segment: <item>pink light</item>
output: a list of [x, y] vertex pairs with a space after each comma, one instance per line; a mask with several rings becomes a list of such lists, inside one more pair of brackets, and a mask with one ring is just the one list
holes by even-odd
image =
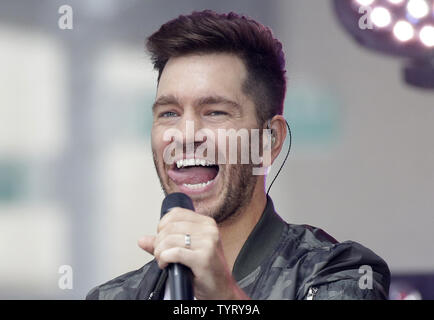
[[403, 20], [399, 20], [395, 25], [393, 29], [393, 32], [395, 36], [399, 41], [404, 42], [408, 41], [414, 37], [414, 29], [412, 25], [408, 22]]
[[362, 6], [367, 6], [371, 5], [374, 1], [375, 0], [356, 0], [357, 3]]
[[370, 17], [373, 24], [380, 28], [388, 26], [391, 22], [392, 19], [389, 10], [383, 7], [377, 7], [372, 10]]
[[426, 25], [421, 29], [419, 33], [419, 37], [421, 41], [425, 46], [429, 47], [433, 47], [434, 45], [434, 27], [430, 25]]
[[398, 5], [403, 3], [403, 0], [388, 0], [388, 2], [392, 3], [390, 4]]
[[417, 19], [419, 19], [424, 17], [429, 14], [430, 9], [427, 2], [424, 0], [409, 0], [407, 4], [407, 10], [410, 15]]

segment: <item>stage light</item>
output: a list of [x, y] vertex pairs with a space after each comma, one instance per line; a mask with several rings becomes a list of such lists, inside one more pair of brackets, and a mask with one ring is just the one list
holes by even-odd
[[345, 0], [333, 0], [335, 11], [340, 22], [359, 44], [372, 50], [386, 54], [405, 58], [404, 73], [404, 79], [409, 84], [425, 88], [434, 88], [434, 0], [355, 0], [351, 1]]
[[388, 0], [388, 2], [390, 2], [392, 4], [397, 5], [402, 4], [404, 0]]
[[391, 22], [392, 19], [391, 14], [389, 10], [383, 7], [377, 7], [373, 9], [371, 13], [370, 18], [372, 20], [373, 24], [380, 28], [388, 26]]
[[433, 47], [434, 45], [434, 26], [431, 26], [427, 25], [420, 29], [419, 36], [420, 40], [425, 46], [429, 47]]
[[399, 41], [404, 42], [408, 41], [414, 37], [414, 29], [412, 25], [409, 22], [401, 20], [396, 23], [393, 29], [393, 32], [395, 36]]
[[374, 1], [375, 0], [356, 0], [357, 3], [362, 6], [367, 6], [371, 5]]
[[420, 19], [428, 15], [430, 9], [426, 0], [409, 0], [406, 7], [409, 14], [413, 17], [417, 19]]

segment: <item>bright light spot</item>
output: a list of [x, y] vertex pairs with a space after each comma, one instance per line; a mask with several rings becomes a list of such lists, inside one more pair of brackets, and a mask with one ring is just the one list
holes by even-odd
[[371, 5], [374, 1], [375, 0], [356, 0], [357, 3], [362, 6], [367, 6]]
[[403, 42], [407, 41], [413, 38], [414, 34], [414, 29], [412, 25], [408, 22], [403, 20], [399, 20], [395, 25], [393, 29], [394, 34], [397, 39]]
[[407, 10], [410, 15], [415, 18], [418, 19], [425, 17], [429, 12], [429, 7], [426, 1], [424, 0], [409, 0], [408, 4], [407, 5]]
[[434, 27], [432, 26], [426, 25], [428, 26], [425, 26], [420, 30], [419, 37], [421, 41], [425, 46], [429, 47], [433, 47], [434, 45]]
[[396, 5], [399, 4], [400, 4], [404, 1], [402, 0], [388, 0], [388, 2], [389, 2]]
[[378, 27], [384, 27], [388, 26], [391, 22], [391, 16], [390, 11], [383, 7], [377, 7], [372, 10], [371, 15], [370, 17], [372, 22]]
[[414, 291], [409, 293], [401, 300], [422, 300], [422, 296], [418, 291]]

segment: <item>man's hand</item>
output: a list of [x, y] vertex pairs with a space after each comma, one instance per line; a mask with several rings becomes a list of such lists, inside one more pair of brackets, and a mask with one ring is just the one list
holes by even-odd
[[[157, 236], [146, 236], [140, 239], [138, 243], [141, 248], [154, 255], [161, 269], [165, 268], [169, 263], [180, 263], [190, 268], [194, 276], [194, 294], [197, 299], [219, 299], [223, 300], [238, 299], [249, 299], [238, 285], [232, 276], [225, 259], [217, 225], [214, 219], [204, 216], [183, 208], [174, 208], [162, 218], [158, 226]], [[189, 249], [185, 247], [185, 234], [189, 234], [191, 238], [191, 245]]]

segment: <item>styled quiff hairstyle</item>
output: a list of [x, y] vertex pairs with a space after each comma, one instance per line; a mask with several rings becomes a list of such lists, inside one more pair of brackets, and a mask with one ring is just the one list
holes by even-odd
[[235, 13], [219, 14], [209, 10], [194, 12], [189, 15], [181, 15], [177, 18], [166, 23], [147, 39], [146, 47], [150, 54], [154, 67], [159, 72], [158, 83], [165, 66], [170, 58], [191, 54], [222, 53], [231, 53], [236, 55], [244, 62], [247, 72], [247, 77], [242, 86], [243, 92], [252, 98], [256, 108], [259, 125], [263, 125], [265, 121], [277, 114], [282, 114], [286, 89], [285, 66], [285, 60], [282, 45], [273, 35], [270, 29], [255, 21], [245, 16], [241, 16]]

